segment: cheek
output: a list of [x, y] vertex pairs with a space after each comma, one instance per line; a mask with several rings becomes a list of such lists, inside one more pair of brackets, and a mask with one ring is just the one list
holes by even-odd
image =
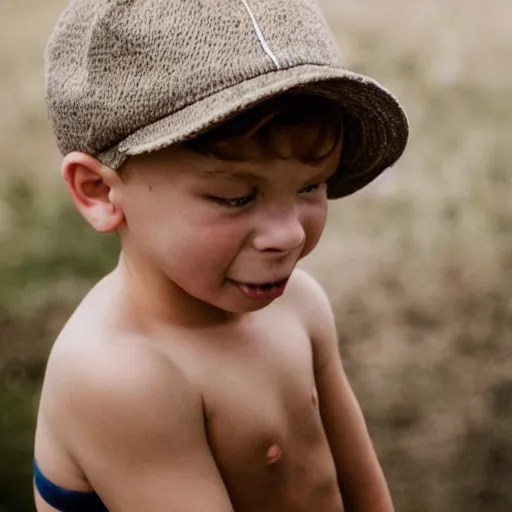
[[306, 237], [305, 245], [301, 257], [303, 257], [307, 255], [315, 248], [319, 241], [323, 232], [326, 223], [327, 215], [327, 203], [326, 201], [310, 207], [303, 217], [303, 226]]
[[212, 225], [205, 227], [204, 226], [176, 226], [173, 233], [170, 238], [170, 244], [180, 251], [181, 254], [191, 260], [199, 260], [207, 262], [228, 261], [235, 256], [241, 245], [241, 240], [243, 237], [239, 231], [233, 228], [217, 227]]
[[150, 241], [158, 253], [161, 264], [178, 279], [193, 277], [197, 279], [198, 272], [213, 279], [225, 273], [243, 245], [244, 233], [242, 226], [238, 223], [221, 218], [209, 209], [200, 208], [195, 210], [189, 208], [186, 215], [182, 212], [175, 214], [170, 218], [164, 229], [154, 234], [155, 241]]
[[243, 241], [243, 232], [241, 224], [224, 217], [207, 203], [198, 200], [181, 190], [179, 194], [168, 188], [161, 187], [151, 190], [138, 190], [137, 196], [133, 195], [127, 203], [130, 207], [125, 210], [126, 228], [124, 235], [124, 249], [139, 258], [159, 268], [173, 279], [190, 282], [191, 277], [197, 278], [198, 272], [213, 281], [225, 272], [236, 255], [237, 250]]

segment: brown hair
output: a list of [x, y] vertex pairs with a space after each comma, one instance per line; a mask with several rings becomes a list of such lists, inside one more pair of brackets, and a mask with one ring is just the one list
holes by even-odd
[[[320, 161], [330, 155], [337, 146], [343, 131], [343, 115], [340, 107], [330, 99], [321, 96], [308, 94], [286, 94], [266, 101], [195, 138], [184, 143], [188, 149], [204, 155], [226, 160], [240, 160], [244, 158], [235, 151], [236, 146], [225, 144], [236, 139], [255, 137], [259, 146], [269, 151], [277, 158], [296, 158], [304, 162], [313, 163]], [[277, 146], [275, 135], [281, 130], [287, 130], [292, 139], [292, 154], [282, 154]], [[307, 138], [298, 128], [311, 130], [312, 136]]]

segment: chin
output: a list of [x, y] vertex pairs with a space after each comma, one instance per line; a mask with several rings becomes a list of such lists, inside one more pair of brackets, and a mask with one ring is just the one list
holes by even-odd
[[211, 305], [226, 312], [226, 313], [234, 315], [241, 315], [255, 312], [263, 309], [267, 307], [278, 299], [246, 300], [237, 298], [236, 300], [230, 299], [216, 303], [212, 303]]
[[275, 300], [268, 300], [264, 302], [266, 303], [254, 304], [250, 304], [244, 305], [245, 307], [239, 305], [236, 311], [233, 311], [233, 313], [238, 314], [245, 314], [255, 312], [260, 310], [263, 309], [271, 304]]

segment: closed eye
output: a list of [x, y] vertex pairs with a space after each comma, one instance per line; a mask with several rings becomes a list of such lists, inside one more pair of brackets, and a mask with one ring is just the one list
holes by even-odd
[[230, 198], [226, 198], [213, 196], [209, 196], [209, 199], [218, 204], [230, 208], [241, 208], [249, 204], [255, 199], [256, 195], [255, 193], [251, 193], [251, 194], [243, 196]]
[[[215, 203], [229, 208], [241, 208], [249, 204], [256, 199], [257, 194], [254, 191], [253, 193], [243, 196], [229, 198], [214, 196], [209, 196], [208, 198]], [[314, 184], [308, 186], [304, 188], [299, 191], [300, 194], [310, 194], [320, 189], [325, 182]]]
[[301, 190], [300, 191], [301, 194], [308, 194], [316, 191], [320, 189], [321, 187], [325, 182], [321, 183], [319, 183], [310, 185], [306, 187]]

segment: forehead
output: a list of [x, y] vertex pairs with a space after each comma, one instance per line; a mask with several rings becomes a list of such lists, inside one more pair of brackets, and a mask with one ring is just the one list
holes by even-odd
[[272, 155], [267, 156], [263, 153], [245, 160], [225, 160], [191, 153], [191, 161], [195, 163], [189, 167], [194, 178], [201, 181], [208, 181], [222, 179], [236, 179], [265, 182], [270, 181], [280, 175], [292, 175], [300, 179], [307, 179], [314, 176], [335, 172], [338, 166], [341, 154], [341, 144], [340, 142], [328, 156], [314, 163], [304, 162], [295, 158], [278, 158]]

